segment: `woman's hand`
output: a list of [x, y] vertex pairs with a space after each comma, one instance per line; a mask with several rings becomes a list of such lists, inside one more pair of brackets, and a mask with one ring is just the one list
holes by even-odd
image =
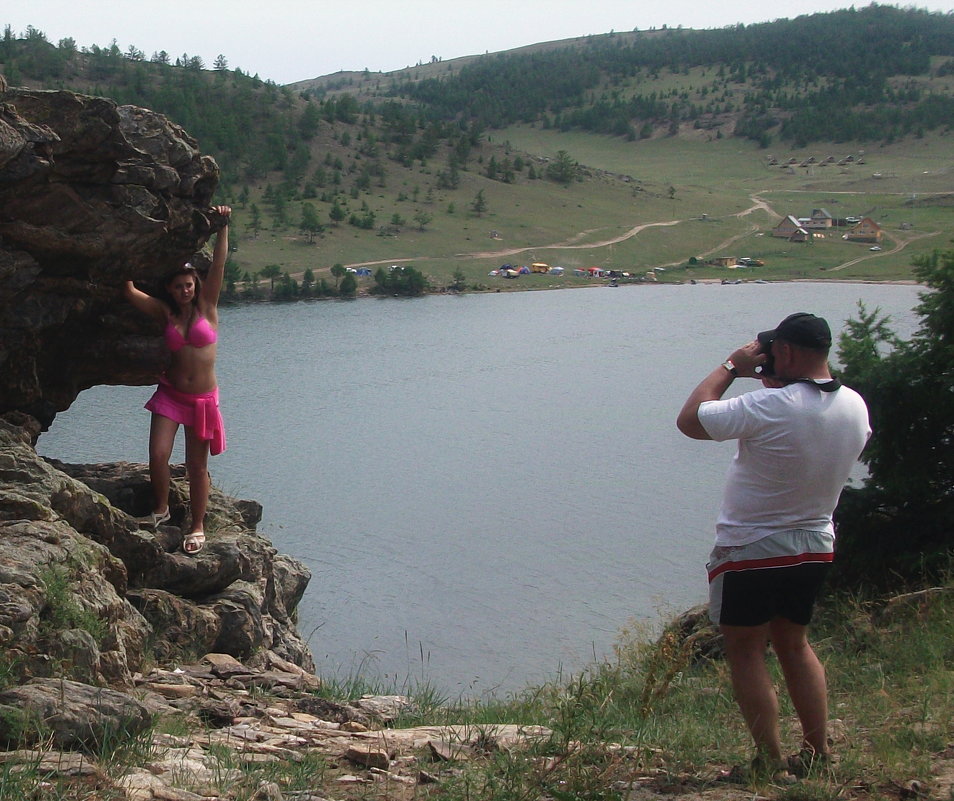
[[224, 223], [217, 227], [211, 267], [202, 283], [201, 298], [201, 309], [213, 326], [217, 325], [217, 316], [215, 311], [224, 279], [224, 267], [227, 259], [229, 247], [229, 222], [232, 211], [232, 207], [225, 205], [218, 205], [210, 208], [210, 213], [223, 219]]

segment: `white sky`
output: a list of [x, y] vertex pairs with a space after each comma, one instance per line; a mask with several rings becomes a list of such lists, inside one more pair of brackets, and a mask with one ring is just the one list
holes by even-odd
[[[511, 0], [250, 0], [166, 0], [156, 3], [133, 0], [13, 0], [0, 6], [0, 23], [20, 35], [29, 24], [43, 32], [52, 44], [71, 36], [79, 47], [109, 46], [114, 38], [124, 53], [131, 44], [149, 56], [163, 49], [174, 59], [184, 53], [202, 58], [209, 69], [219, 54], [226, 56], [229, 66], [283, 85], [344, 70], [391, 71], [431, 60], [432, 55], [448, 59], [571, 37], [654, 27], [716, 28], [741, 22], [747, 24], [851, 7], [850, 0], [803, 0], [789, 4], [768, 4], [751, 0], [724, 0], [718, 3], [695, 0], [557, 0], [518, 2]], [[954, 0], [933, 0], [915, 7], [952, 14]]]

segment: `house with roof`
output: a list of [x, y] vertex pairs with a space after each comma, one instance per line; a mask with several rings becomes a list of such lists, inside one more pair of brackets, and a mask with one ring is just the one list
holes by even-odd
[[848, 241], [864, 243], [870, 243], [877, 244], [881, 242], [883, 238], [883, 231], [881, 227], [869, 217], [864, 217], [857, 224], [850, 228], [843, 238]]
[[803, 222], [802, 227], [812, 230], [823, 230], [831, 228], [834, 223], [832, 216], [826, 209], [822, 208], [813, 210], [810, 218]]
[[810, 234], [806, 228], [792, 215], [788, 215], [779, 222], [771, 231], [771, 236], [786, 239], [792, 241], [805, 241], [810, 238]]

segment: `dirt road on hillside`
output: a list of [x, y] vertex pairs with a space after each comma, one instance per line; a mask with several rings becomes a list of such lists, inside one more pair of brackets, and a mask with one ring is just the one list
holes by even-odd
[[[550, 250], [586, 250], [614, 245], [626, 241], [651, 228], [675, 226], [699, 218], [687, 218], [637, 224], [620, 235], [594, 242], [579, 244], [579, 240], [597, 230], [593, 229], [582, 231], [561, 242], [541, 245], [457, 253], [454, 258], [489, 259], [506, 259], [522, 253]], [[889, 239], [893, 245], [890, 249], [879, 252], [867, 252], [863, 255], [827, 269], [826, 272], [837, 272], [860, 262], [901, 251], [910, 243], [926, 237], [937, 236], [941, 231], [914, 234], [903, 238], [897, 235]], [[780, 218], [784, 216], [775, 210], [761, 195], [764, 189], [750, 194], [751, 206], [728, 216], [740, 219], [759, 211], [765, 211], [770, 217]], [[702, 259], [725, 251], [736, 242], [758, 231], [761, 227], [753, 223], [748, 229], [724, 240], [705, 252], [695, 255]], [[347, 267], [370, 267], [386, 264], [398, 264], [410, 262], [425, 262], [439, 257], [418, 256], [351, 263]], [[656, 266], [670, 268], [686, 264], [684, 259]]]
[[[689, 219], [675, 219], [666, 221], [642, 223], [636, 225], [619, 235], [611, 238], [583, 244], [576, 244], [582, 238], [598, 229], [592, 229], [579, 232], [568, 239], [561, 242], [541, 245], [457, 253], [454, 258], [495, 258], [502, 259], [530, 251], [559, 250], [580, 250], [591, 249], [618, 244], [632, 238], [647, 229], [657, 227], [669, 227], [690, 221]], [[753, 205], [748, 208], [728, 216], [740, 218], [763, 209], [771, 215], [775, 213], [768, 203], [756, 193], [750, 195]], [[408, 257], [397, 259], [386, 259], [373, 261], [352, 263], [345, 266], [356, 268], [415, 261], [425, 261], [435, 257]], [[728, 239], [703, 255], [709, 255], [723, 249], [736, 240], [759, 228], [753, 225], [748, 231]], [[680, 261], [664, 266], [673, 266], [684, 263]]]
[[898, 253], [911, 243], [918, 240], [939, 235], [941, 231], [934, 231], [915, 234], [904, 239], [899, 238], [885, 237], [894, 245], [889, 249], [884, 249], [879, 252], [867, 252], [863, 255], [851, 260], [827, 269], [828, 272], [836, 272], [861, 262], [882, 257], [886, 255]]

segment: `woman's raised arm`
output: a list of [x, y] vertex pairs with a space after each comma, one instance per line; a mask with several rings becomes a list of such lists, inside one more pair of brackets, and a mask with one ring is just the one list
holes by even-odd
[[167, 321], [168, 317], [168, 310], [165, 304], [158, 299], [138, 289], [135, 285], [133, 281], [130, 280], [125, 283], [123, 291], [124, 295], [129, 302], [139, 310], [163, 323]]
[[202, 284], [202, 299], [207, 316], [216, 308], [224, 279], [224, 269], [229, 250], [228, 231], [229, 220], [232, 210], [230, 206], [214, 206], [211, 211], [225, 218], [225, 225], [217, 232], [213, 253], [212, 264]]

